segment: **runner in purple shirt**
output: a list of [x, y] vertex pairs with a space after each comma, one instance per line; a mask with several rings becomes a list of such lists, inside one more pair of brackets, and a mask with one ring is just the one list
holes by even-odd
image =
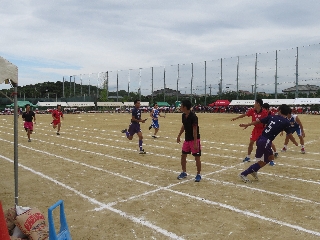
[[269, 115], [266, 117], [256, 121], [246, 124], [240, 124], [239, 126], [245, 129], [249, 126], [261, 123], [265, 124], [265, 127], [261, 135], [258, 139], [256, 143], [257, 148], [256, 151], [256, 158], [257, 162], [252, 165], [246, 170], [239, 174], [239, 178], [246, 183], [251, 181], [247, 177], [250, 173], [257, 181], [258, 179], [257, 173], [259, 169], [263, 167], [267, 164], [272, 160], [274, 160], [273, 152], [271, 148], [272, 142], [278, 134], [284, 131], [290, 134], [290, 121], [286, 118], [289, 113], [290, 107], [284, 104], [279, 107], [278, 115]]
[[139, 138], [139, 150], [140, 150], [139, 154], [144, 154], [146, 153], [142, 147], [143, 139], [143, 138], [140, 126], [140, 122], [145, 123], [145, 122], [147, 119], [142, 120], [141, 118], [140, 101], [141, 100], [135, 100], [134, 103], [135, 107], [132, 111], [132, 115], [131, 122], [127, 131], [127, 129], [122, 130], [121, 132], [126, 134], [126, 137], [130, 140], [132, 140], [134, 134], [137, 134]]

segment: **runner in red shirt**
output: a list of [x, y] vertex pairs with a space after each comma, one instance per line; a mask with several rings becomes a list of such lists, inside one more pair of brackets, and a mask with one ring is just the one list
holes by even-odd
[[52, 124], [54, 129], [57, 127], [58, 127], [57, 131], [57, 135], [60, 135], [61, 122], [60, 117], [64, 120], [63, 113], [61, 110], [61, 106], [59, 103], [57, 106], [57, 109], [53, 110], [52, 114], [53, 120]]
[[[262, 107], [263, 103], [262, 99], [256, 99], [255, 101], [254, 108], [249, 109], [245, 114], [242, 114], [235, 118], [232, 118], [231, 121], [234, 121], [240, 118], [247, 116], [252, 118], [252, 122], [255, 121], [259, 120], [267, 116], [268, 112], [264, 109]], [[264, 129], [264, 125], [262, 123], [258, 123], [260, 124], [255, 125], [252, 131], [248, 148], [248, 155], [244, 158], [243, 162], [250, 162], [250, 156], [253, 150], [253, 146], [256, 141], [262, 133]]]

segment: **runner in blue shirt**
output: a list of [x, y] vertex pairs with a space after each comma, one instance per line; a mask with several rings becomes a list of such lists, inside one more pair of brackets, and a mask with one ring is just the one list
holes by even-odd
[[152, 117], [152, 122], [150, 126], [149, 125], [149, 129], [150, 131], [152, 127], [153, 128], [155, 129], [154, 135], [152, 135], [153, 138], [157, 138], [157, 136], [156, 135], [159, 130], [159, 123], [158, 121], [159, 117], [164, 117], [165, 119], [165, 116], [162, 116], [159, 111], [158, 106], [157, 102], [156, 104], [155, 102], [153, 109], [150, 114], [150, 117]]
[[290, 108], [290, 111], [288, 115], [288, 118], [290, 122], [291, 126], [291, 130], [290, 134], [287, 134], [285, 139], [284, 146], [282, 150], [282, 152], [286, 152], [288, 143], [289, 143], [289, 138], [297, 147], [298, 145], [298, 144], [292, 134], [296, 132], [300, 140], [301, 148], [301, 153], [305, 154], [304, 140], [305, 134], [302, 123], [299, 118], [296, 114], [292, 114], [292, 110]]

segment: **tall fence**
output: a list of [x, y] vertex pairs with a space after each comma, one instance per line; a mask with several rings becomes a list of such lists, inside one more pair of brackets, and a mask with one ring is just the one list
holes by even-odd
[[124, 90], [128, 93], [133, 92], [139, 95], [148, 96], [157, 91], [163, 94], [164, 101], [167, 96], [186, 94], [193, 96], [205, 94], [209, 96], [232, 91], [238, 94], [243, 91], [247, 91], [256, 95], [259, 92], [274, 93], [275, 97], [285, 89], [299, 85], [316, 85], [320, 83], [319, 77], [320, 67], [320, 44], [314, 44], [305, 46], [282, 50], [277, 50], [265, 53], [257, 53], [249, 55], [232, 57], [200, 62], [134, 69], [120, 70], [107, 70], [103, 72], [68, 76], [63, 76], [64, 86], [68, 86], [68, 91], [63, 91], [64, 97], [73, 97], [76, 93], [72, 89], [72, 84], [79, 84], [88, 86], [85, 91], [80, 92], [83, 97], [92, 95], [92, 90], [90, 90], [90, 86], [96, 86], [99, 92], [104, 89], [108, 92], [114, 92], [118, 94], [120, 90]]

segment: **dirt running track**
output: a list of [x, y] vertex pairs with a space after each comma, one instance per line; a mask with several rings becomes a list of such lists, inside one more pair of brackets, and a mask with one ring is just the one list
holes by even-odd
[[[130, 114], [89, 114], [65, 115], [60, 137], [56, 135], [50, 124], [51, 120], [50, 115], [38, 115], [32, 142], [28, 142], [20, 117], [19, 122], [19, 205], [37, 207], [47, 216], [47, 209], [60, 199], [64, 200], [67, 219], [72, 238], [76, 240], [87, 239], [95, 240], [106, 239], [297, 239], [320, 239], [320, 165], [319, 146], [320, 130], [319, 126], [320, 116], [300, 115], [306, 134], [306, 154], [300, 154], [300, 148], [290, 144], [287, 153], [281, 153], [284, 137], [278, 136], [274, 141], [280, 153], [275, 166], [266, 166], [258, 172], [260, 180], [245, 185], [237, 175], [251, 163], [241, 163], [246, 154], [252, 127], [244, 130], [237, 125], [250, 122], [250, 118], [243, 118], [234, 122], [230, 121], [236, 115], [228, 114], [198, 114], [202, 146], [202, 181], [198, 183], [194, 182], [196, 167], [192, 156], [188, 157], [187, 171], [189, 178], [180, 181], [176, 178], [181, 171], [180, 162], [181, 145], [175, 142], [181, 125], [181, 114], [167, 114], [167, 118], [160, 118], [160, 138], [156, 139], [151, 138], [152, 131], [148, 131], [150, 121], [142, 125], [146, 155], [139, 155], [137, 135], [130, 141], [119, 131], [129, 125]], [[4, 209], [12, 207], [14, 203], [13, 142], [13, 116], [0, 116], [0, 196]]]

